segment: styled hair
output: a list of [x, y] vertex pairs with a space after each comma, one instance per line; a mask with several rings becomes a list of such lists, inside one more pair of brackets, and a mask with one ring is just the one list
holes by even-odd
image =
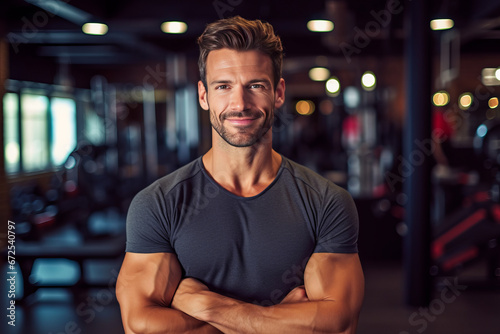
[[200, 53], [198, 63], [201, 81], [207, 88], [206, 73], [206, 63], [209, 52], [212, 51], [226, 48], [238, 51], [244, 51], [257, 50], [270, 57], [273, 67], [274, 87], [275, 89], [282, 75], [283, 48], [279, 36], [275, 35], [273, 27], [269, 23], [258, 20], [247, 20], [239, 16], [218, 20], [208, 25], [203, 33], [197, 40], [200, 49]]

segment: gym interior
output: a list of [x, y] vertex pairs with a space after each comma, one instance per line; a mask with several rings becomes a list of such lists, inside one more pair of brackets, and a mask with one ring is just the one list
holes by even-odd
[[450, 1], [371, 0], [362, 2], [341, 0], [281, 1], [217, 0], [213, 1], [5, 0], [0, 4], [0, 215], [3, 278], [0, 284], [1, 332], [31, 334], [124, 333], [114, 288], [125, 248], [125, 220], [129, 204], [136, 193], [150, 183], [205, 153], [211, 145], [211, 129], [208, 114], [199, 107], [197, 97], [197, 38], [208, 23], [235, 15], [270, 22], [283, 42], [285, 55], [283, 73], [286, 84], [286, 104], [277, 111], [273, 131], [273, 149], [317, 172], [349, 191], [356, 203], [360, 220], [359, 251], [367, 285], [357, 333], [499, 333], [500, 297], [500, 3], [494, 0]]

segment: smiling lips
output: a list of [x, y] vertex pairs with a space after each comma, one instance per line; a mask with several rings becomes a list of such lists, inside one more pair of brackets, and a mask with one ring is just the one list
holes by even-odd
[[227, 121], [231, 124], [237, 126], [248, 126], [261, 117], [260, 113], [253, 112], [249, 113], [235, 112], [230, 112], [223, 116], [223, 121]]
[[229, 122], [233, 125], [238, 126], [247, 126], [251, 124], [256, 120], [259, 118], [251, 117], [238, 117], [236, 118], [226, 118], [225, 120]]

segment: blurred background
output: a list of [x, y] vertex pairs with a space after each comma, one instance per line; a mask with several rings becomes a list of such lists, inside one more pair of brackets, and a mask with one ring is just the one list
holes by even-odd
[[[125, 248], [125, 216], [132, 197], [149, 183], [206, 153], [212, 142], [208, 115], [197, 103], [198, 55], [196, 40], [208, 22], [236, 15], [270, 22], [283, 42], [285, 54], [283, 73], [287, 85], [285, 105], [277, 112], [272, 141], [276, 151], [314, 170], [348, 190], [356, 202], [360, 218], [359, 250], [366, 277], [366, 297], [359, 324], [358, 333], [498, 333], [500, 302], [500, 173], [500, 108], [500, 3], [494, 0], [450, 1], [373, 0], [369, 1], [320, 0], [300, 1], [228, 0], [192, 1], [124, 0], [3, 0], [0, 5], [0, 226], [3, 279], [1, 285], [2, 333], [123, 333], [114, 287]], [[15, 245], [15, 254], [7, 252]]]

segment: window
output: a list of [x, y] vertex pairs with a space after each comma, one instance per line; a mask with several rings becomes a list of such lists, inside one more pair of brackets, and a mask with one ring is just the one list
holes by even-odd
[[58, 166], [64, 164], [69, 154], [73, 151], [76, 146], [76, 106], [74, 100], [67, 98], [52, 98], [51, 103], [51, 138], [51, 161], [54, 166]]
[[21, 120], [22, 138], [21, 143], [22, 165], [23, 170], [27, 172], [39, 171], [48, 167], [48, 151], [49, 143], [47, 117], [49, 99], [45, 96], [29, 94], [21, 94]]
[[4, 141], [5, 163], [5, 169], [7, 173], [15, 173], [19, 171], [20, 156], [18, 119], [19, 111], [19, 106], [18, 95], [14, 93], [5, 93], [3, 100], [4, 126]]
[[3, 98], [4, 120], [4, 149], [5, 171], [9, 174], [15, 174], [21, 172], [35, 172], [44, 171], [64, 164], [68, 156], [75, 148], [77, 144], [77, 118], [76, 103], [74, 99], [66, 97], [50, 97], [42, 92], [24, 91], [20, 93], [10, 92], [5, 94]]
[[105, 143], [105, 128], [103, 120], [89, 107], [85, 111], [85, 117], [84, 136], [89, 142], [95, 145], [99, 145]]

